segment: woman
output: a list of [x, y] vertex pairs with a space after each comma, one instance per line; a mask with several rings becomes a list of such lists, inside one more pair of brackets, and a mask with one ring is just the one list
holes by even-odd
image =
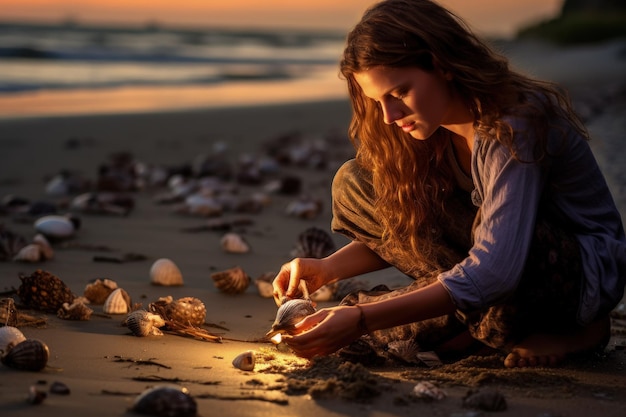
[[626, 241], [623, 224], [602, 174], [587, 144], [587, 132], [564, 95], [552, 84], [535, 80], [510, 70], [506, 60], [489, 49], [455, 15], [429, 0], [385, 0], [371, 7], [348, 36], [340, 71], [347, 81], [353, 109], [350, 133], [357, 157], [340, 168], [333, 182], [333, 230], [349, 237], [353, 241], [325, 259], [296, 259], [284, 265], [273, 282], [276, 301], [300, 296], [298, 288], [304, 283], [310, 293], [329, 283], [393, 265], [416, 281], [402, 290], [352, 293], [337, 307], [320, 310], [298, 323], [296, 333], [284, 339], [298, 355], [309, 358], [334, 352], [365, 335], [379, 349], [394, 340], [414, 340], [422, 349], [440, 352], [468, 352], [474, 341], [507, 352], [504, 364], [508, 367], [554, 365], [570, 354], [590, 351], [607, 344], [610, 328], [608, 315], [623, 296], [626, 274]]

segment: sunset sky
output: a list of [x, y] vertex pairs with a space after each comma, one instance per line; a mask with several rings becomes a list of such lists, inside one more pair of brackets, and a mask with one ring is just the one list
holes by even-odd
[[[356, 22], [366, 7], [372, 4], [374, 0], [315, 0], [311, 1], [277, 0], [105, 0], [2, 0], [0, 20], [60, 21], [69, 18], [81, 23], [143, 24], [150, 22], [171, 26], [191, 25], [197, 27], [218, 26], [328, 28], [342, 31], [347, 30]], [[510, 35], [520, 25], [556, 15], [564, 0], [441, 0], [440, 2], [467, 20], [477, 31], [488, 34]]]

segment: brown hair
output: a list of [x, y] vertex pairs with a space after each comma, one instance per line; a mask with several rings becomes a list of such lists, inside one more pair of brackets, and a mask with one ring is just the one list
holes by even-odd
[[353, 75], [376, 66], [399, 67], [415, 67], [428, 71], [434, 70], [434, 60], [442, 70], [451, 74], [453, 86], [472, 111], [476, 133], [487, 140], [498, 140], [510, 148], [514, 155], [513, 130], [503, 117], [510, 114], [532, 116], [533, 135], [541, 142], [536, 156], [540, 161], [545, 155], [545, 140], [551, 121], [565, 116], [579, 132], [587, 136], [584, 126], [572, 110], [567, 98], [554, 84], [531, 79], [510, 69], [506, 58], [496, 53], [473, 33], [463, 20], [433, 1], [423, 0], [384, 0], [374, 5], [365, 12], [361, 20], [348, 35], [340, 70], [347, 82], [353, 109], [353, 116], [349, 131], [350, 137], [357, 151], [357, 163], [372, 169], [374, 187], [377, 193], [377, 209], [383, 222], [385, 243], [405, 246], [412, 250], [418, 260], [438, 266], [450, 267], [453, 260], [433, 259], [433, 255], [441, 253], [436, 235], [430, 231], [445, 212], [445, 200], [452, 187], [453, 180], [443, 154], [450, 141], [446, 138], [452, 133], [440, 127], [429, 140], [416, 140], [396, 128], [385, 124], [379, 106], [363, 94]]

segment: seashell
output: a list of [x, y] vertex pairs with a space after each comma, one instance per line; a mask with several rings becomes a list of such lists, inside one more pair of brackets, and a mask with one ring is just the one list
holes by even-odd
[[45, 343], [37, 339], [26, 339], [14, 346], [0, 357], [1, 362], [5, 365], [16, 369], [32, 371], [39, 371], [46, 367], [49, 356], [49, 349]]
[[507, 409], [507, 405], [506, 398], [500, 392], [489, 389], [479, 389], [477, 390], [469, 390], [463, 398], [462, 403], [463, 407], [477, 409], [485, 411], [502, 411]]
[[221, 246], [223, 250], [229, 253], [240, 253], [238, 254], [247, 253], [250, 251], [250, 247], [248, 243], [244, 239], [242, 236], [236, 233], [230, 232], [223, 235], [220, 241]]
[[0, 261], [5, 260], [11, 260], [23, 247], [27, 245], [27, 240], [22, 236], [15, 233], [10, 230], [5, 228], [4, 225], [0, 224]]
[[49, 391], [51, 394], [60, 395], [69, 395], [70, 393], [70, 389], [66, 384], [59, 381], [54, 381], [50, 386]]
[[154, 314], [145, 310], [136, 310], [128, 314], [124, 323], [135, 336], [139, 337], [152, 336], [150, 335], [159, 336], [164, 334], [159, 328], [164, 326], [165, 322], [163, 318], [157, 314]]
[[253, 371], [255, 366], [256, 354], [252, 351], [247, 351], [238, 355], [233, 359], [232, 363], [235, 368], [245, 371]]
[[13, 258], [13, 261], [19, 262], [34, 263], [40, 262], [43, 258], [43, 254], [39, 245], [32, 243], [25, 246], [21, 249], [18, 252]]
[[395, 358], [407, 363], [416, 364], [422, 363], [421, 362], [418, 357], [418, 353], [420, 352], [420, 346], [413, 340], [396, 340], [388, 343], [387, 348], [388, 353]]
[[197, 415], [197, 403], [186, 388], [172, 385], [157, 385], [144, 391], [136, 397], [130, 409], [130, 411], [140, 414], [144, 414], [156, 416], [192, 417]]
[[0, 354], [4, 353], [22, 341], [26, 340], [26, 338], [22, 332], [18, 328], [11, 326], [4, 326], [0, 328]]
[[323, 207], [323, 203], [319, 200], [307, 197], [300, 197], [300, 198], [288, 204], [285, 211], [288, 216], [296, 217], [303, 219], [315, 219], [322, 211]]
[[129, 312], [132, 304], [131, 299], [127, 292], [121, 288], [117, 288], [108, 296], [104, 303], [103, 308], [103, 312], [107, 314], [125, 314]]
[[15, 302], [13, 298], [2, 298], [0, 301], [0, 322], [5, 326], [10, 326], [17, 327], [18, 323], [18, 311], [15, 305]]
[[176, 208], [174, 211], [181, 214], [186, 214], [207, 217], [213, 217], [221, 215], [223, 211], [223, 207], [221, 203], [213, 197], [200, 194], [193, 194], [185, 198], [184, 203]]
[[87, 307], [84, 303], [77, 299], [71, 304], [65, 302], [57, 312], [57, 316], [62, 319], [71, 320], [85, 321], [89, 320], [93, 311], [91, 308]]
[[34, 226], [35, 230], [52, 240], [60, 240], [72, 237], [80, 227], [80, 221], [76, 216], [47, 215], [49, 216], [44, 216], [35, 221]]
[[421, 381], [414, 386], [412, 392], [411, 390], [411, 395], [416, 398], [430, 401], [435, 400], [440, 401], [447, 397], [447, 393], [443, 390], [432, 383], [428, 381]]
[[211, 276], [214, 282], [215, 287], [219, 289], [222, 292], [229, 294], [239, 294], [245, 292], [251, 281], [251, 278], [241, 267], [237, 266], [230, 269], [213, 273]]
[[47, 398], [47, 394], [45, 391], [38, 389], [36, 385], [31, 385], [29, 388], [29, 392], [27, 398], [27, 402], [31, 404], [36, 405], [43, 403], [43, 401]]
[[200, 299], [193, 297], [185, 297], [175, 300], [170, 296], [161, 298], [155, 302], [149, 304], [149, 310], [158, 315], [166, 320], [176, 322], [185, 325], [200, 326], [204, 324], [206, 319], [206, 308], [204, 304]]
[[283, 303], [278, 309], [274, 323], [272, 325], [271, 330], [266, 335], [267, 337], [271, 337], [277, 333], [290, 333], [294, 330], [294, 326], [305, 317], [316, 312], [315, 308], [310, 300], [300, 299], [292, 299]]
[[273, 292], [274, 292], [272, 283], [273, 279], [277, 274], [274, 272], [268, 272], [253, 280], [257, 288], [259, 295], [264, 298], [273, 298]]
[[75, 297], [69, 288], [64, 282], [54, 275], [38, 268], [35, 272], [28, 276], [19, 274], [21, 284], [18, 288], [17, 293], [23, 304], [30, 308], [37, 310], [54, 313], [65, 303], [72, 303]]
[[150, 269], [150, 277], [152, 285], [165, 286], [183, 286], [183, 277], [181, 272], [177, 265], [171, 260], [166, 258], [156, 259]]
[[89, 303], [97, 305], [102, 305], [113, 291], [119, 287], [116, 282], [112, 280], [105, 278], [101, 279], [99, 278], [94, 281], [86, 285], [85, 289], [83, 294], [85, 298], [89, 300]]
[[336, 250], [336, 246], [329, 233], [318, 227], [313, 226], [306, 229], [298, 236], [297, 242], [295, 247], [291, 252], [291, 256], [298, 258], [323, 258], [331, 254]]
[[42, 260], [51, 260], [54, 256], [54, 251], [51, 245], [44, 235], [38, 232], [33, 238], [33, 243], [39, 246], [41, 250]]

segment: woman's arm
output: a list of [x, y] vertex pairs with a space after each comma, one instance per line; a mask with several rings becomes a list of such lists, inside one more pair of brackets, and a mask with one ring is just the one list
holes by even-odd
[[311, 294], [323, 285], [362, 274], [382, 269], [390, 265], [364, 244], [359, 242], [353, 241], [324, 259], [306, 258], [297, 258], [283, 265], [273, 282], [275, 300], [279, 305], [283, 297], [294, 298], [299, 297], [299, 289], [301, 281], [305, 282], [308, 290]]
[[441, 283], [437, 281], [423, 288], [392, 298], [356, 306], [340, 306], [321, 310], [305, 318], [296, 325], [297, 335], [284, 335], [283, 340], [300, 356], [307, 358], [326, 355], [332, 353], [354, 341], [364, 333], [419, 321], [452, 313], [456, 308], [447, 291]]

